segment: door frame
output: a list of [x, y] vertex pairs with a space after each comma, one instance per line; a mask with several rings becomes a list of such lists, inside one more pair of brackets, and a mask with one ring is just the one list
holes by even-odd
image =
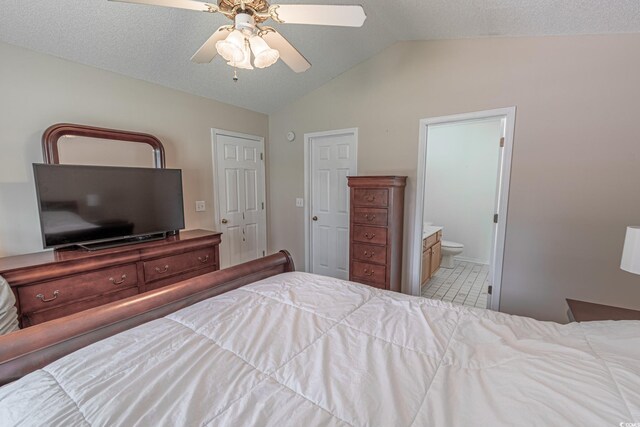
[[[266, 257], [268, 245], [266, 228], [267, 224], [267, 206], [266, 183], [266, 163], [265, 138], [255, 135], [247, 134], [215, 128], [211, 128], [211, 135], [212, 161], [213, 167], [212, 174], [214, 214], [214, 222], [216, 229], [220, 224], [221, 219], [220, 206], [218, 191], [217, 172], [219, 167], [218, 162], [216, 146], [218, 136], [222, 135], [254, 141], [258, 143], [263, 157], [262, 159], [263, 165], [261, 177], [262, 183], [262, 191], [264, 199], [263, 201], [265, 205], [264, 212], [264, 225], [260, 234], [260, 238], [264, 243], [263, 250]], [[224, 240], [224, 236], [221, 238]]]
[[502, 284], [504, 253], [505, 244], [512, 157], [515, 126], [516, 106], [504, 108], [422, 119], [419, 126], [419, 146], [417, 172], [416, 199], [416, 207], [413, 225], [411, 246], [412, 250], [410, 261], [410, 274], [411, 294], [419, 297], [421, 289], [421, 277], [422, 233], [424, 210], [424, 198], [427, 162], [428, 128], [433, 125], [502, 117], [506, 118], [504, 150], [499, 165], [499, 187], [497, 203], [498, 224], [495, 232], [491, 258], [493, 275], [492, 293], [488, 299], [488, 308], [499, 312], [500, 306], [500, 297]]
[[305, 240], [305, 272], [311, 272], [312, 266], [312, 252], [311, 229], [312, 225], [310, 220], [310, 216], [312, 208], [311, 203], [313, 199], [311, 180], [311, 145], [313, 138], [352, 134], [355, 139], [355, 172], [357, 176], [357, 169], [358, 163], [357, 159], [358, 149], [358, 127], [335, 130], [307, 133], [304, 134], [304, 228], [305, 232], [304, 236]]

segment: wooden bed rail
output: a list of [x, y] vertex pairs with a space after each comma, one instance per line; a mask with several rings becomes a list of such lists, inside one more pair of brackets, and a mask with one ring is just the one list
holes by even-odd
[[123, 331], [161, 317], [198, 302], [268, 277], [287, 272], [294, 271], [293, 259], [286, 250], [279, 253], [229, 268], [199, 276], [167, 287], [145, 293], [17, 331], [0, 337], [0, 385], [13, 381], [58, 359], [78, 349]]

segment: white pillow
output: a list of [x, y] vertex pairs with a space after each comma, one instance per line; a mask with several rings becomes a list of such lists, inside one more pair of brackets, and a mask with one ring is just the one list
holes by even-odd
[[7, 281], [0, 275], [0, 335], [6, 334], [15, 331], [19, 330], [19, 326], [17, 316], [17, 310], [15, 306], [16, 301], [13, 293]]

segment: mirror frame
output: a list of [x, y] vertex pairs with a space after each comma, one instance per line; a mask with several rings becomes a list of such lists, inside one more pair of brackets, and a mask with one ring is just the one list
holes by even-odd
[[42, 139], [44, 162], [48, 164], [60, 164], [58, 143], [60, 138], [67, 136], [81, 136], [91, 138], [122, 141], [126, 142], [146, 144], [151, 146], [154, 152], [154, 162], [156, 168], [166, 168], [164, 147], [160, 140], [154, 136], [149, 134], [118, 130], [66, 123], [59, 123], [48, 128], [44, 133]]

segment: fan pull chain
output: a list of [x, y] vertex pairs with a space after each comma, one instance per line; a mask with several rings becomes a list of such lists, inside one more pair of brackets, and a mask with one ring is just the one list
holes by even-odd
[[238, 82], [239, 79], [237, 73], [237, 68], [234, 67], [234, 73], [233, 80], [234, 82]]

